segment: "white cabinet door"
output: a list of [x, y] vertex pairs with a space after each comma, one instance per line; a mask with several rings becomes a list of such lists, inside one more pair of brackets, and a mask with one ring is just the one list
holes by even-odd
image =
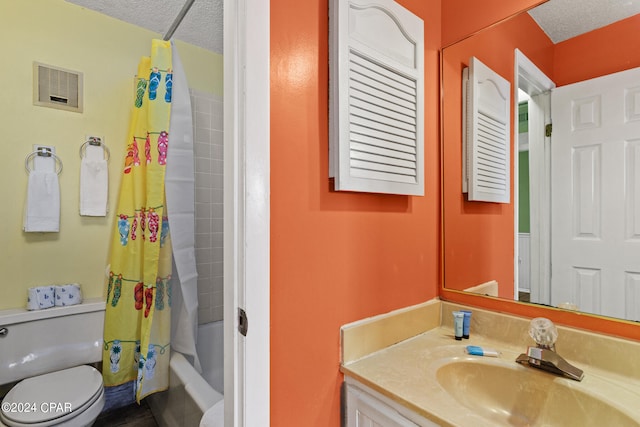
[[347, 378], [346, 391], [346, 427], [439, 427], [438, 425], [405, 408], [354, 380]]
[[422, 19], [393, 0], [330, 0], [329, 5], [329, 49], [330, 53], [329, 104], [329, 176], [334, 178], [334, 190], [414, 195], [424, 195], [424, 23]]
[[376, 400], [370, 396], [352, 387], [348, 387], [347, 404], [347, 427], [417, 427], [417, 425], [405, 418], [401, 416], [398, 412]]
[[552, 197], [552, 305], [568, 302], [577, 304], [580, 310], [615, 317], [640, 320], [640, 190], [640, 70], [638, 68], [558, 88], [552, 91]]
[[502, 203], [510, 203], [510, 115], [511, 109], [510, 82], [495, 72], [475, 57], [470, 57], [469, 66], [463, 72], [463, 188], [463, 192], [468, 192], [468, 201], [478, 201]]

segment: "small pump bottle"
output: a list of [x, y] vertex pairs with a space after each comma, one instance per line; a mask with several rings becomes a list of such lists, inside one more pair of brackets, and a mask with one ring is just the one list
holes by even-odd
[[462, 310], [461, 313], [463, 313], [464, 317], [463, 322], [463, 333], [462, 337], [465, 339], [469, 339], [470, 333], [470, 324], [471, 316], [472, 312], [467, 310]]
[[463, 334], [464, 313], [460, 311], [454, 311], [453, 313], [454, 321], [454, 325], [455, 339], [458, 340], [462, 340]]

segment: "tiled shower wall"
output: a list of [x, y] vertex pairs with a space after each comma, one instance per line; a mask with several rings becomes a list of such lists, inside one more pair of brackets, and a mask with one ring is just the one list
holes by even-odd
[[195, 151], [195, 210], [196, 222], [195, 227], [196, 257], [198, 276], [198, 295], [199, 301], [198, 320], [200, 324], [223, 319], [223, 106], [222, 97], [190, 89], [193, 116]]

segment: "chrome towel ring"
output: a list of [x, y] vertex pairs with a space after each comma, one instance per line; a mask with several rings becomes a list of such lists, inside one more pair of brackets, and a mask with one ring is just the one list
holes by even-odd
[[37, 156], [44, 157], [52, 157], [55, 161], [57, 167], [56, 170], [56, 174], [60, 175], [63, 169], [63, 164], [61, 159], [47, 147], [40, 147], [35, 151], [34, 151], [28, 155], [25, 159], [25, 168], [29, 174], [32, 171], [28, 164]]
[[110, 151], [108, 147], [102, 142], [101, 138], [97, 137], [90, 137], [89, 139], [82, 144], [79, 150], [79, 154], [81, 159], [84, 158], [84, 157], [86, 150], [87, 145], [96, 146], [102, 146], [106, 154], [106, 156], [105, 160], [109, 161], [110, 157]]

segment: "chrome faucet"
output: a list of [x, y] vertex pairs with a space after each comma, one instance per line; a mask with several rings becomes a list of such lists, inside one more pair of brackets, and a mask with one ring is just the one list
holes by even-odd
[[543, 318], [533, 318], [530, 324], [529, 334], [536, 342], [536, 347], [528, 347], [527, 353], [517, 357], [516, 362], [525, 365], [529, 366], [579, 381], [583, 379], [584, 375], [583, 371], [567, 362], [567, 361], [556, 353], [555, 348], [555, 344], [558, 334], [556, 327], [549, 319]]

